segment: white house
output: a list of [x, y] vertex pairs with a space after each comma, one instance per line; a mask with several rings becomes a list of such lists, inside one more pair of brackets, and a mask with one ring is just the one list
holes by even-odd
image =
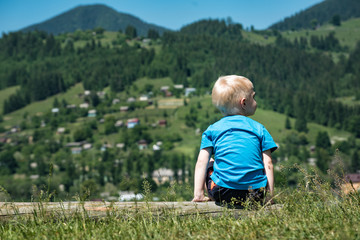
[[94, 109], [90, 110], [88, 112], [88, 117], [96, 117], [96, 115], [97, 111]]
[[185, 88], [185, 95], [186, 97], [190, 95], [192, 93], [196, 92], [196, 88]]
[[89, 108], [89, 103], [83, 103], [79, 105], [79, 107], [85, 109]]

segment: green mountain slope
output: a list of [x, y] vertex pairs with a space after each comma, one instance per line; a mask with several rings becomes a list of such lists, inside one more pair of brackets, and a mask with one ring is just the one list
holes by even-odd
[[128, 25], [134, 26], [137, 30], [138, 35], [146, 36], [149, 29], [153, 29], [157, 31], [161, 34], [168, 29], [144, 22], [140, 19], [129, 14], [120, 13], [109, 7], [101, 4], [97, 4], [95, 5], [89, 5], [77, 7], [41, 23], [32, 25], [21, 30], [24, 31], [42, 30], [56, 35], [62, 33], [69, 32], [73, 32], [79, 29], [84, 30], [93, 29], [97, 27], [101, 27], [109, 31], [116, 31], [120, 30], [124, 31]]
[[360, 17], [360, 1], [356, 0], [326, 0], [322, 2], [313, 6], [290, 17], [286, 18], [282, 21], [274, 24], [268, 28], [280, 30], [300, 29], [304, 28], [309, 30], [312, 26], [313, 19], [317, 21], [317, 23], [321, 25], [330, 21], [334, 15], [339, 15], [342, 20], [346, 20], [352, 18]]

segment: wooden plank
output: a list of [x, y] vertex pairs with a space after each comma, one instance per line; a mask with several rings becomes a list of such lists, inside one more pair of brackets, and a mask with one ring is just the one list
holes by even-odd
[[[240, 209], [232, 209], [215, 204], [215, 202], [202, 202], [198, 203], [192, 202], [41, 202], [43, 203], [35, 202], [16, 202], [8, 203], [0, 202], [0, 220], [7, 220], [22, 217], [40, 216], [49, 215], [63, 217], [73, 216], [77, 214], [86, 214], [86, 216], [95, 218], [108, 216], [110, 214], [147, 212], [158, 215], [163, 215], [167, 213], [175, 213], [179, 215], [204, 214], [215, 216], [220, 216], [226, 211], [231, 212], [238, 216], [250, 212]], [[267, 210], [273, 210], [280, 209], [282, 205], [271, 205], [264, 208]]]

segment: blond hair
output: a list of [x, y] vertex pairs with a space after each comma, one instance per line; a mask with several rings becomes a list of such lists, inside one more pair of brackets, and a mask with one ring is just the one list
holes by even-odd
[[240, 98], [249, 98], [253, 90], [253, 86], [252, 82], [248, 79], [242, 76], [232, 75], [224, 76], [219, 77], [214, 86], [212, 92], [212, 101], [215, 106], [221, 111], [223, 115], [227, 116], [228, 115], [233, 115], [240, 114], [242, 111], [240, 107]]

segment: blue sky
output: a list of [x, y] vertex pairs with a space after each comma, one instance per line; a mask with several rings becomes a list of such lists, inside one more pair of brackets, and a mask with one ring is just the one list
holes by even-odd
[[146, 22], [169, 28], [176, 31], [185, 25], [201, 19], [222, 19], [231, 17], [234, 22], [241, 23], [246, 28], [252, 25], [257, 29], [265, 29], [272, 24], [324, 0], [225, 0], [221, 1], [211, 0], [120, 0], [105, 0], [101, 1], [85, 0], [0, 0], [0, 33], [6, 32], [16, 31], [27, 26], [47, 20], [76, 6], [89, 4], [102, 3], [120, 12], [127, 13], [138, 17]]

